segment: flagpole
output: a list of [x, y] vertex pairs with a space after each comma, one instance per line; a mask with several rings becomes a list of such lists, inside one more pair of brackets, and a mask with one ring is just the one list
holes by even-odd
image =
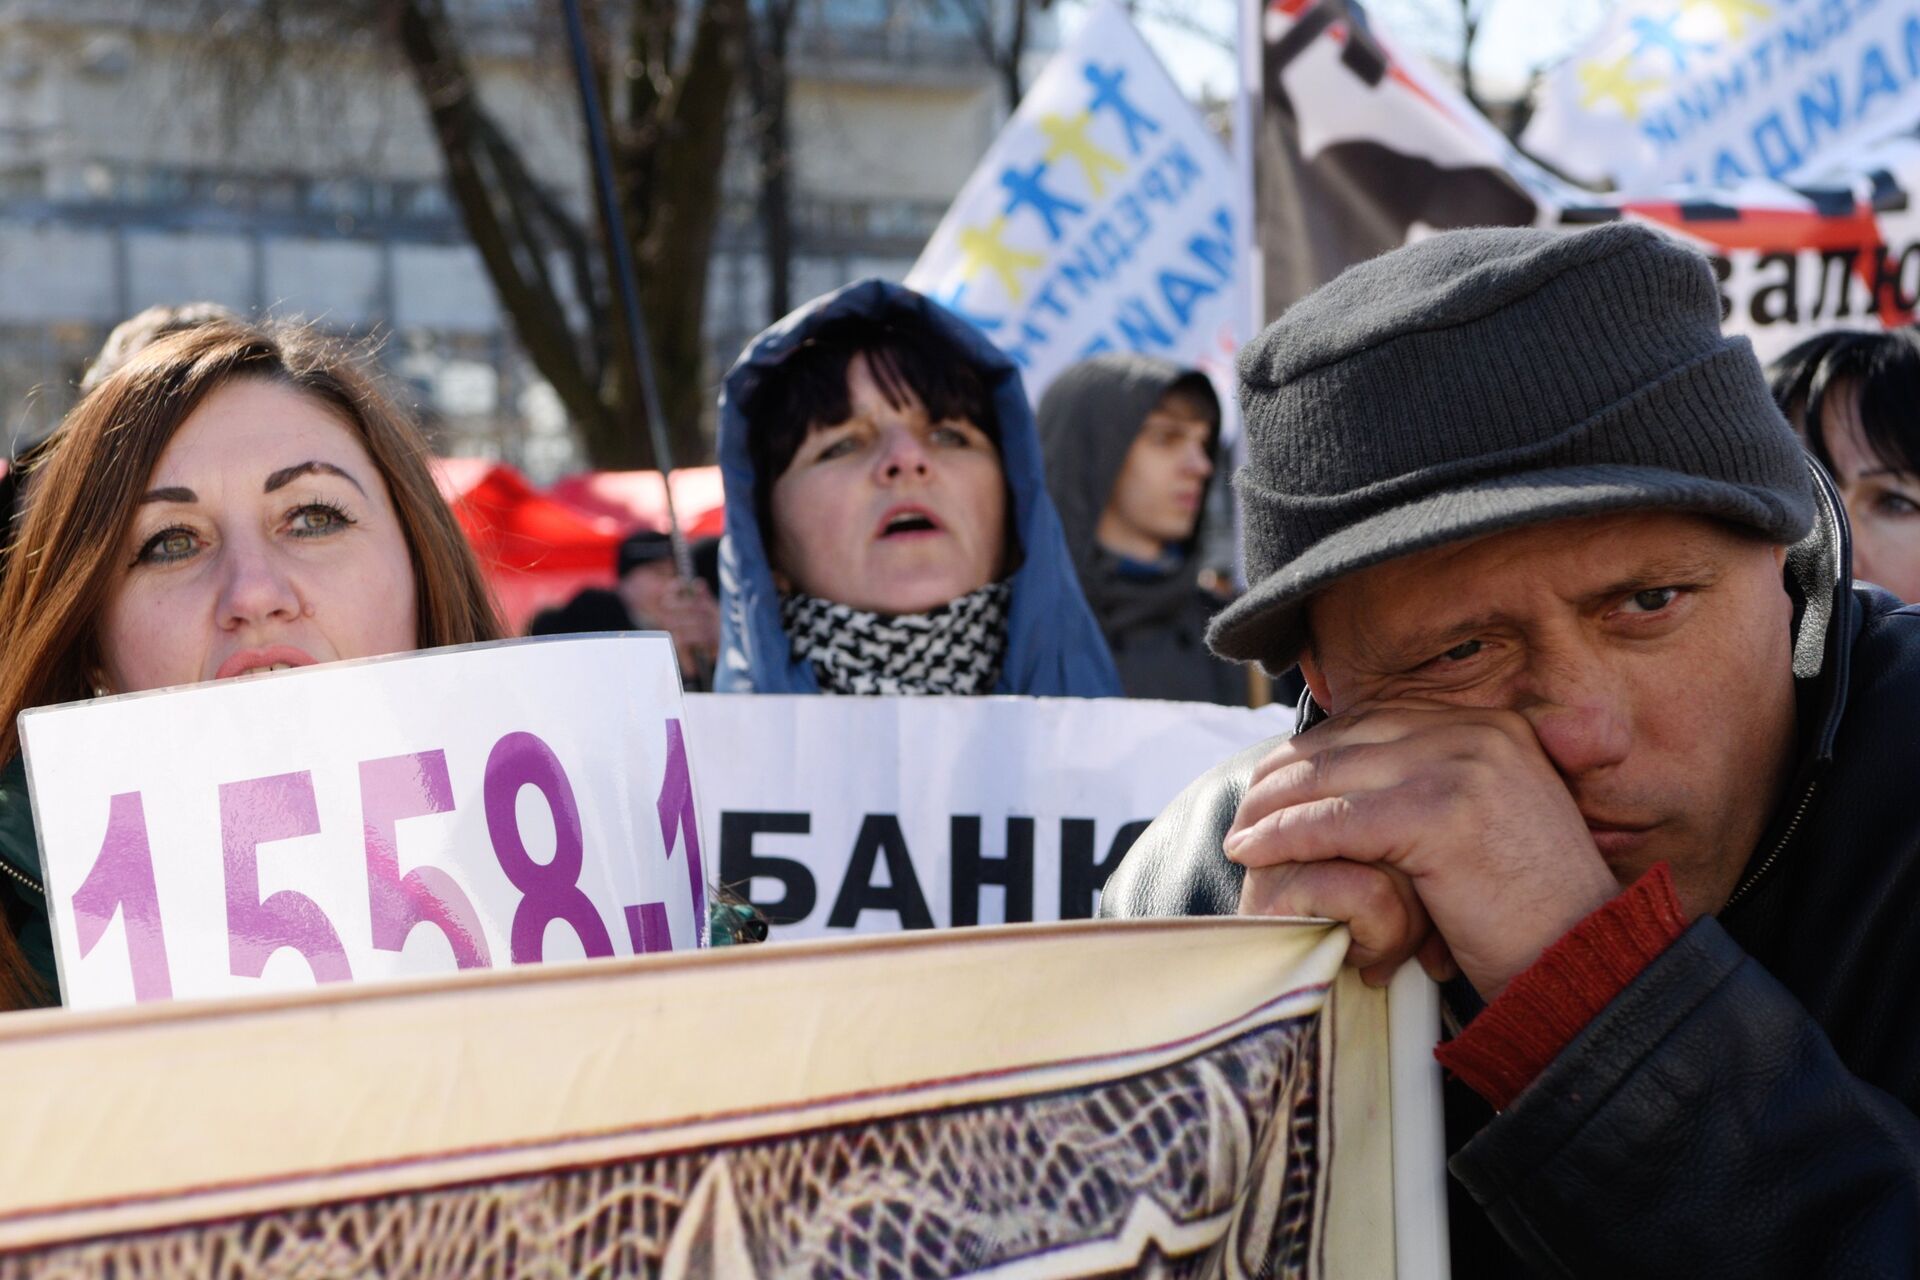
[[637, 289], [637, 277], [613, 176], [611, 149], [600, 104], [579, 0], [561, 0], [589, 147], [590, 166], [613, 269], [613, 286], [625, 319], [634, 374], [638, 383], [656, 465], [662, 476], [671, 549], [678, 579], [689, 584], [694, 576], [690, 552], [678, 518], [671, 482], [673, 466], [670, 441], [659, 399], [649, 340]]

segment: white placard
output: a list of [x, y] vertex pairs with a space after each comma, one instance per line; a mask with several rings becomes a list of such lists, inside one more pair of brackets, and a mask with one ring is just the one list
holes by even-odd
[[1140, 832], [1194, 778], [1249, 745], [1291, 731], [1293, 711], [1115, 699], [846, 697], [790, 695], [689, 695], [689, 741], [717, 876], [769, 912], [778, 938], [1088, 917], [1096, 910], [1099, 886]]
[[706, 890], [671, 642], [658, 635], [612, 635], [503, 642], [323, 666], [32, 711], [20, 717], [63, 997], [73, 1007], [235, 994], [519, 963], [703, 946]]
[[1074, 41], [1052, 58], [942, 220], [905, 282], [968, 318], [1020, 366], [1023, 383], [1035, 401], [1065, 366], [1104, 351], [1141, 351], [1207, 370], [1226, 393], [1233, 390], [1232, 359], [1244, 334], [1251, 237], [1240, 179], [1224, 146], [1177, 87], [1119, 5], [1105, 1], [1093, 5]]

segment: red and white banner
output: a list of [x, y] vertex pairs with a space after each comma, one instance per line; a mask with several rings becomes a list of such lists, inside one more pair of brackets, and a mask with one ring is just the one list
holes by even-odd
[[1440, 76], [1395, 51], [1389, 39], [1341, 0], [1274, 0], [1262, 9], [1261, 82], [1255, 152], [1257, 232], [1264, 261], [1265, 311], [1269, 317], [1351, 264], [1437, 230], [1478, 225], [1531, 225], [1573, 229], [1619, 218], [1645, 220], [1697, 246], [1712, 260], [1721, 285], [1726, 330], [1749, 336], [1764, 360], [1820, 329], [1908, 324], [1920, 299], [1920, 215], [1909, 193], [1920, 188], [1920, 141], [1911, 127], [1830, 156], [1808, 159], [1791, 186], [1760, 179], [1728, 190], [1700, 186], [1598, 195], [1554, 177], [1521, 155]]
[[1757, 179], [1801, 183], [1826, 157], [1920, 114], [1920, 0], [1627, 0], [1612, 7], [1600, 29], [1545, 77], [1524, 139], [1528, 148], [1579, 180], [1648, 191], [1670, 182], [1733, 188]]

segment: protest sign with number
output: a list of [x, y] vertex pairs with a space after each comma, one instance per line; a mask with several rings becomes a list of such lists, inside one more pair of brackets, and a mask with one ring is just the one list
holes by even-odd
[[1238, 750], [1291, 729], [1294, 711], [1116, 699], [959, 698], [691, 695], [688, 700], [690, 749], [701, 789], [705, 829], [717, 843], [719, 879], [746, 895], [772, 919], [775, 937], [809, 937], [989, 923], [1090, 918], [1106, 878], [1147, 824], [1193, 779]]
[[330, 982], [697, 947], [705, 942], [706, 890], [673, 648], [663, 636], [628, 635], [508, 642], [338, 664], [31, 711], [20, 718], [64, 1002], [84, 1007], [295, 988]]

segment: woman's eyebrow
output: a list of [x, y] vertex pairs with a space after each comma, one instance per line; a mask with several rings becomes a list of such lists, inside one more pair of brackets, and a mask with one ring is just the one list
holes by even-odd
[[338, 466], [320, 460], [310, 460], [277, 470], [268, 476], [263, 487], [263, 493], [271, 493], [303, 475], [314, 474], [330, 474], [348, 481], [365, 496], [365, 489], [355, 477]]
[[198, 501], [197, 494], [189, 488], [181, 487], [163, 487], [148, 492], [139, 499], [141, 505], [158, 502], [186, 503], [190, 504]]

